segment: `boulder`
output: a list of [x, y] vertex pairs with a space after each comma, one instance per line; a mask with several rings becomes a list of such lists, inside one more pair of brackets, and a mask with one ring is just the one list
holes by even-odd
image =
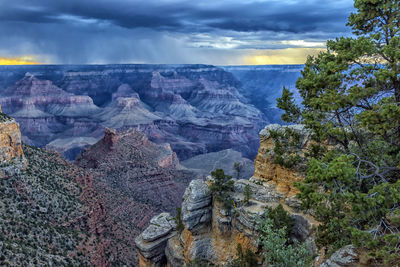
[[191, 231], [195, 228], [199, 228], [204, 225], [210, 222], [211, 218], [211, 211], [212, 209], [211, 204], [212, 202], [211, 193], [208, 186], [204, 181], [200, 180], [192, 180], [185, 192], [183, 197], [182, 210], [182, 220], [185, 226], [185, 228]]
[[351, 266], [355, 265], [358, 261], [358, 255], [353, 245], [348, 245], [333, 253], [330, 258], [325, 261], [321, 264], [320, 263], [319, 267], [334, 267]]
[[164, 262], [165, 262], [165, 250], [167, 243], [168, 239], [175, 235], [176, 233], [174, 230], [176, 226], [173, 217], [168, 213], [161, 213], [151, 219], [150, 224], [135, 240], [135, 243], [139, 253], [139, 266], [147, 266], [150, 262], [152, 266], [158, 266]]

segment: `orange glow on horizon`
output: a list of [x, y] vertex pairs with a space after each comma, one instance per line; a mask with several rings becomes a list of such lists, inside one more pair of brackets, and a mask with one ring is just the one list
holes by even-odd
[[40, 62], [36, 61], [34, 57], [30, 56], [22, 56], [20, 57], [0, 57], [0, 65], [32, 65], [41, 64]]
[[261, 50], [256, 52], [251, 55], [244, 58], [244, 63], [247, 65], [269, 65], [304, 64], [308, 56], [311, 55], [315, 56], [322, 52], [327, 50], [323, 48], [286, 48], [288, 49], [265, 50]]

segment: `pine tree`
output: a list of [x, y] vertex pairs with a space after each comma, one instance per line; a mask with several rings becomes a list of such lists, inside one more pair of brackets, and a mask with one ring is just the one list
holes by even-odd
[[243, 168], [243, 164], [240, 162], [235, 162], [233, 166], [234, 171], [235, 169], [236, 175], [236, 179], [240, 179], [241, 172]]
[[400, 240], [400, 228], [393, 221], [400, 212], [400, 32], [400, 2], [396, 0], [356, 0], [354, 4], [356, 11], [349, 18], [348, 24], [352, 29], [354, 37], [342, 37], [327, 42], [327, 50], [315, 57], [309, 57], [296, 85], [302, 98], [302, 107], [296, 105], [291, 94], [285, 89], [277, 105], [286, 112], [281, 118], [289, 122], [300, 122], [312, 131], [313, 145], [321, 147], [322, 154], [309, 153], [306, 179], [299, 184], [300, 194], [304, 208], [313, 208], [316, 216], [322, 223], [318, 230], [318, 241], [321, 246], [327, 246], [332, 250], [349, 243], [357, 245], [364, 243], [378, 259], [388, 263], [399, 262]]
[[213, 180], [210, 187], [211, 192], [213, 196], [213, 200], [217, 201], [223, 204], [223, 208], [224, 207], [226, 211], [230, 211], [233, 205], [233, 200], [231, 196], [230, 197], [230, 192], [232, 192], [234, 188], [234, 183], [231, 176], [225, 174], [223, 170], [222, 169], [218, 169], [210, 173], [213, 179]]

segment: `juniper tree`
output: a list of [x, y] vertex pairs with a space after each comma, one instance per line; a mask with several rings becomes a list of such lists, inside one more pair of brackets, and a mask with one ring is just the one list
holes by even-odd
[[357, 245], [364, 242], [377, 258], [394, 262], [399, 260], [400, 230], [393, 220], [400, 212], [400, 56], [400, 2], [396, 0], [355, 0], [354, 5], [356, 12], [350, 15], [347, 25], [352, 28], [353, 37], [341, 37], [327, 42], [327, 50], [315, 57], [309, 57], [296, 85], [302, 98], [302, 106], [297, 106], [288, 90], [284, 88], [282, 97], [278, 101], [278, 106], [286, 112], [281, 118], [289, 122], [300, 122], [311, 130], [314, 144], [321, 147], [319, 154], [310, 154], [306, 179], [299, 184], [300, 194], [304, 208], [314, 208], [317, 217], [322, 223], [318, 231], [318, 241], [321, 246], [329, 246], [331, 250], [351, 242]]
[[241, 172], [243, 168], [243, 164], [240, 162], [235, 162], [233, 166], [234, 171], [235, 169], [236, 175], [236, 179], [239, 179], [240, 177]]
[[246, 205], [249, 203], [251, 196], [252, 198], [252, 193], [253, 193], [251, 188], [249, 184], [245, 184], [247, 185], [245, 186], [243, 191], [244, 199], [245, 200], [243, 200]]
[[210, 173], [213, 179], [213, 180], [210, 186], [210, 190], [212, 194], [214, 200], [215, 200], [223, 204], [223, 207], [228, 211], [232, 208], [233, 204], [233, 200], [231, 196], [230, 197], [230, 192], [232, 192], [234, 188], [234, 183], [231, 176], [225, 174], [223, 170], [222, 169], [218, 169]]

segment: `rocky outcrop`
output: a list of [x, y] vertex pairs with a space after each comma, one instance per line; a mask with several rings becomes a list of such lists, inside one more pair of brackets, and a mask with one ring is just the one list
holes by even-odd
[[[166, 257], [168, 266], [182, 266], [190, 261], [201, 260], [220, 266], [228, 266], [236, 256], [238, 243], [242, 248], [251, 250], [258, 255], [259, 251], [258, 241], [257, 221], [264, 213], [266, 207], [276, 207], [281, 203], [295, 221], [292, 233], [292, 238], [308, 244], [311, 252], [316, 252], [313, 236], [314, 230], [317, 223], [313, 218], [297, 211], [295, 207], [284, 204], [284, 195], [276, 191], [273, 186], [266, 184], [261, 184], [255, 179], [249, 180], [235, 180], [233, 196], [235, 204], [235, 209], [229, 212], [225, 211], [219, 203], [212, 201], [209, 189], [208, 182], [201, 180], [193, 180], [186, 190], [183, 198], [181, 219], [185, 228], [181, 233], [173, 232], [166, 243], [165, 252], [161, 255]], [[254, 193], [248, 205], [243, 204], [244, 197], [243, 192], [247, 184]], [[142, 262], [148, 264], [143, 266], [160, 266], [150, 257], [143, 257]], [[141, 249], [138, 247], [140, 253]]]
[[166, 244], [169, 238], [176, 234], [174, 231], [176, 226], [173, 217], [168, 213], [162, 213], [150, 219], [150, 224], [135, 240], [136, 247], [138, 248], [139, 254], [139, 267], [145, 267], [151, 265], [157, 266], [161, 266], [166, 264], [165, 252]]
[[[194, 177], [192, 173], [175, 169], [179, 163], [177, 157], [168, 144], [156, 144], [150, 141], [143, 133], [132, 130], [118, 132], [113, 129], [106, 129], [103, 138], [95, 144], [85, 149], [76, 161], [77, 165], [85, 169], [94, 177], [93, 184], [96, 193], [99, 194], [104, 204], [104, 235], [108, 237], [110, 245], [106, 248], [106, 252], [109, 256], [112, 264], [124, 263], [131, 266], [137, 264], [138, 256], [135, 247], [135, 238], [149, 225], [151, 217], [163, 211], [174, 213], [176, 208], [180, 206], [181, 198], [188, 183]], [[150, 241], [146, 236], [141, 243], [143, 249], [147, 251], [142, 253], [143, 258], [148, 256], [153, 247], [146, 247]], [[151, 258], [157, 257], [152, 254]]]
[[15, 120], [7, 118], [3, 113], [0, 113], [0, 117], [3, 119], [0, 122], [0, 160], [1, 164], [6, 164], [14, 160], [19, 160], [23, 158], [23, 153], [22, 149], [21, 136], [18, 123], [17, 124]]
[[93, 144], [93, 139], [100, 140], [106, 127], [121, 130], [132, 128], [143, 132], [155, 143], [169, 143], [181, 160], [200, 154], [228, 149], [233, 149], [242, 153], [244, 157], [254, 159], [258, 146], [258, 132], [266, 122], [261, 112], [248, 103], [238, 90], [241, 85], [232, 74], [218, 67], [202, 65], [119, 65], [61, 66], [28, 66], [11, 68], [7, 67], [5, 71], [0, 73], [0, 101], [6, 113], [14, 116], [21, 126], [24, 142], [37, 146], [55, 149], [70, 159], [74, 159], [78, 152], [86, 146]]
[[[183, 197], [181, 218], [184, 228], [181, 233], [173, 232], [166, 243], [165, 254], [168, 266], [181, 266], [192, 261], [204, 261], [219, 266], [228, 266], [237, 255], [237, 248], [239, 243], [244, 250], [248, 249], [254, 252], [260, 263], [262, 259], [258, 239], [257, 220], [264, 215], [266, 208], [274, 208], [280, 205], [288, 212], [294, 223], [290, 238], [297, 241], [305, 242], [311, 253], [316, 253], [317, 249], [314, 240], [314, 232], [318, 223], [310, 215], [299, 212], [299, 203], [294, 195], [293, 182], [303, 177], [297, 175], [295, 170], [278, 169], [274, 161], [273, 149], [274, 144], [269, 134], [270, 129], [281, 131], [282, 127], [274, 125], [265, 128], [260, 134], [262, 140], [256, 162], [256, 171], [254, 176], [248, 180], [242, 179], [234, 180], [234, 191], [230, 193], [234, 203], [233, 209], [228, 211], [224, 209], [220, 203], [212, 200], [209, 186], [212, 181], [210, 175], [207, 181], [199, 180], [193, 180], [187, 188]], [[287, 126], [300, 134], [304, 143], [302, 148], [307, 146], [307, 135], [302, 126]], [[252, 195], [249, 203], [244, 203], [244, 194], [246, 186], [250, 188]], [[159, 266], [150, 258], [143, 257], [143, 261], [150, 266]]]
[[187, 188], [183, 197], [182, 208], [182, 220], [184, 225], [186, 229], [192, 232], [200, 232], [202, 227], [208, 224], [211, 220], [211, 193], [207, 184], [206, 184], [201, 180], [193, 180]]
[[310, 140], [310, 133], [301, 125], [297, 125], [281, 126], [277, 124], [272, 124], [267, 126], [262, 130], [260, 132], [260, 147], [255, 160], [255, 169], [254, 178], [275, 186], [277, 191], [281, 192], [289, 197], [293, 197], [298, 193], [298, 189], [293, 184], [303, 179], [303, 175], [295, 168], [286, 168], [274, 162], [275, 156], [274, 148], [275, 146], [275, 142], [270, 133], [271, 131], [275, 131], [283, 133], [287, 128], [293, 131], [299, 135], [299, 147], [297, 153], [301, 155], [303, 154], [305, 149], [309, 146]]
[[3, 113], [2, 113], [0, 105], [0, 178], [6, 178], [10, 177], [20, 170], [25, 167], [26, 163], [23, 152], [22, 146], [21, 135], [18, 123], [12, 118]]
[[340, 267], [344, 266], [348, 267], [355, 266], [359, 266], [359, 255], [355, 249], [353, 245], [348, 245], [333, 253], [329, 258], [321, 264], [320, 263], [319, 267]]

